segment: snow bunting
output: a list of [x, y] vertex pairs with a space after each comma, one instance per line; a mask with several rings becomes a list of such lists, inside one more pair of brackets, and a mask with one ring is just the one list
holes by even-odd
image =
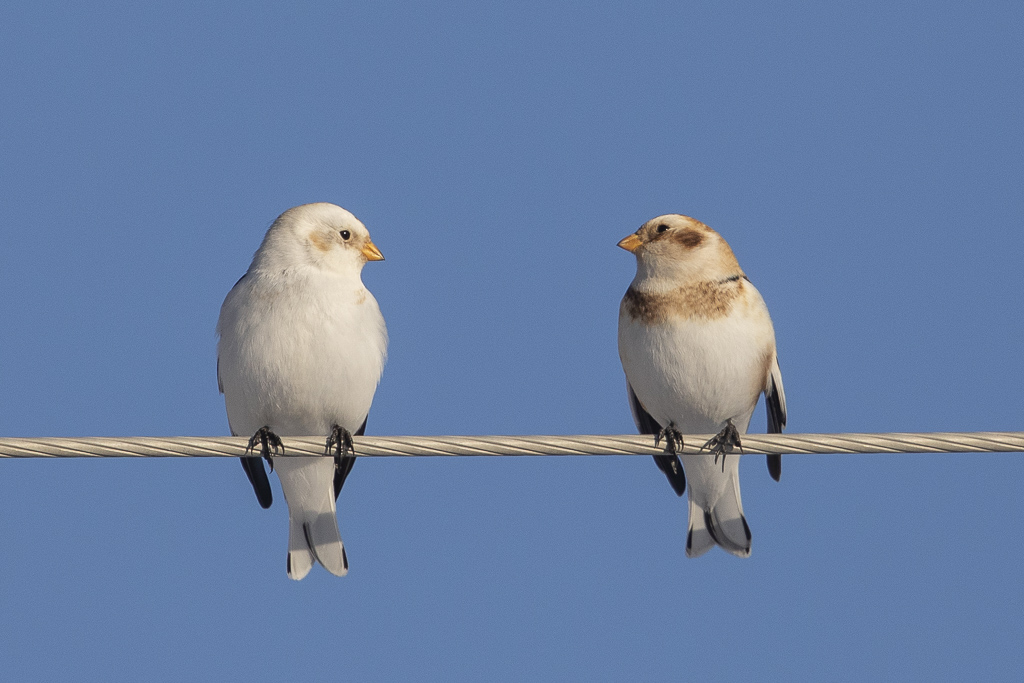
[[[218, 323], [218, 383], [225, 400], [230, 428], [234, 435], [252, 435], [247, 453], [259, 449], [259, 455], [240, 458], [262, 508], [272, 505], [272, 493], [261, 455], [278, 473], [289, 510], [290, 527], [287, 572], [292, 579], [301, 580], [317, 560], [334, 575], [343, 576], [349, 569], [336, 518], [336, 499], [355, 460], [351, 434], [361, 435], [386, 358], [387, 331], [377, 303], [360, 278], [365, 262], [384, 260], [364, 225], [344, 208], [328, 203], [314, 203], [288, 209], [272, 223], [248, 270], [225, 297]], [[331, 457], [269, 457], [284, 449], [279, 436], [327, 435], [326, 450]]]
[[[634, 420], [640, 432], [655, 435], [656, 444], [666, 439], [666, 455], [653, 456], [679, 497], [689, 488], [689, 518], [686, 551], [688, 557], [698, 557], [716, 544], [740, 558], [750, 555], [751, 535], [742, 510], [737, 457], [726, 458], [745, 432], [761, 392], [765, 393], [769, 432], [781, 432], [786, 423], [786, 406], [772, 323], [764, 300], [744, 274], [727, 242], [715, 231], [693, 218], [676, 214], [656, 217], [617, 244], [637, 257], [637, 272], [620, 305], [618, 345]], [[709, 453], [677, 456], [684, 433], [718, 433], [705, 445]], [[776, 481], [781, 476], [781, 455], [768, 455], [768, 471]]]

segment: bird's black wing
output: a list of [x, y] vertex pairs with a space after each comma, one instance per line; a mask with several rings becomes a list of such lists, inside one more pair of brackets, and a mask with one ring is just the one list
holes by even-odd
[[[260, 506], [265, 509], [271, 506], [273, 501], [272, 492], [268, 477], [261, 457], [255, 456], [243, 456], [239, 460], [253, 488]], [[224, 393], [219, 371], [219, 356], [217, 362], [217, 376], [220, 393]], [[234, 437], [238, 435], [233, 433]]]
[[[672, 487], [679, 497], [686, 493], [686, 478], [680, 461], [677, 455], [654, 455], [654, 459], [659, 468], [663, 471]], [[632, 388], [627, 382], [631, 410], [639, 433], [646, 434], [659, 435], [662, 430], [661, 426], [643, 407]]]
[[[353, 466], [356, 460], [356, 456], [350, 453], [346, 453], [340, 456], [335, 456], [334, 493], [336, 500], [339, 496], [345, 481]], [[354, 434], [357, 436], [364, 436], [368, 417]]]
[[[239, 459], [253, 488], [260, 506], [265, 509], [269, 508], [272, 504], [272, 492], [268, 477], [261, 457], [253, 456], [244, 456]], [[224, 394], [224, 388], [220, 372], [219, 354], [218, 356], [216, 370], [219, 393]], [[233, 286], [232, 290], [247, 276], [243, 275]]]
[[265, 509], [270, 507], [273, 501], [271, 488], [267, 474], [261, 457], [255, 456], [244, 456], [239, 459], [253, 488], [260, 506]]
[[[786, 401], [781, 376], [781, 371], [776, 357], [772, 370], [768, 388], [765, 392], [768, 433], [780, 433], [784, 430], [787, 420]], [[767, 454], [767, 466], [770, 474], [774, 480], [779, 481], [781, 476], [781, 454]]]

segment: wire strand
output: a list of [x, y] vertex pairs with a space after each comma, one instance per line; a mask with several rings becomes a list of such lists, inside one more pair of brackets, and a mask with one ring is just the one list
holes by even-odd
[[[648, 435], [558, 435], [552, 436], [422, 436], [354, 437], [356, 455], [364, 457], [499, 456], [657, 455], [666, 452]], [[765, 434], [742, 434], [742, 454], [970, 453], [975, 452], [1024, 452], [1024, 432], [935, 432], [927, 433]], [[77, 437], [73, 438], [0, 438], [0, 458], [111, 457], [237, 457], [246, 455], [247, 437]], [[281, 437], [285, 448], [284, 457], [295, 456], [325, 455], [326, 437]], [[683, 453], [698, 453], [711, 435], [685, 435]]]

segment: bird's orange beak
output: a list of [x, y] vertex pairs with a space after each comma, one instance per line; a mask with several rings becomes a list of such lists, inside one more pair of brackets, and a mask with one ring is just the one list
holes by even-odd
[[367, 241], [360, 251], [368, 261], [380, 261], [384, 260], [384, 257], [378, 248], [369, 239]]
[[642, 245], [642, 239], [635, 233], [628, 236], [617, 243], [618, 246], [632, 253]]

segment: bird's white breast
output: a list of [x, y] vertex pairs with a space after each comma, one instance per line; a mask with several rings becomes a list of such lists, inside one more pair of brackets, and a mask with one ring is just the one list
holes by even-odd
[[774, 349], [774, 335], [766, 309], [753, 287], [749, 286], [755, 305], [737, 306], [727, 315], [711, 319], [699, 317], [673, 317], [654, 323], [631, 317], [625, 306], [620, 310], [619, 331], [619, 353], [628, 381], [645, 409], [663, 426], [673, 422], [682, 433], [717, 433], [730, 418], [741, 432], [745, 431], [759, 395], [764, 388]]
[[335, 423], [354, 432], [366, 417], [384, 366], [388, 336], [377, 302], [358, 278], [345, 278], [312, 269], [298, 269], [272, 275], [250, 272], [232, 289], [223, 305], [219, 325], [219, 373], [232, 432], [248, 436], [265, 425], [281, 435], [327, 434]]

